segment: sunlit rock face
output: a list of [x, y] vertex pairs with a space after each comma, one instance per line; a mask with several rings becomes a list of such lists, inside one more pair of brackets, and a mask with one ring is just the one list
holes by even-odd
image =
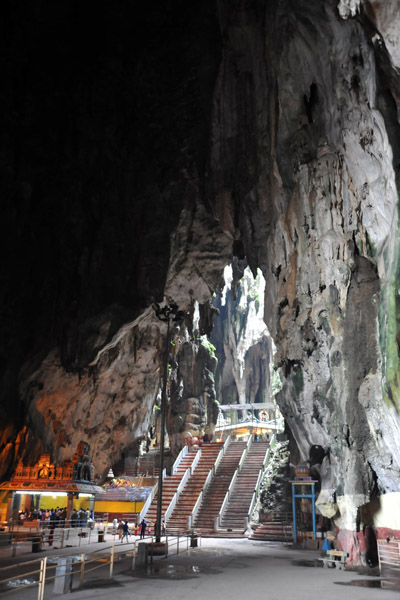
[[[276, 362], [281, 365], [285, 383], [278, 401], [305, 459], [311, 444], [320, 444], [328, 452], [321, 466], [322, 489], [335, 491], [332, 510], [343, 533], [341, 539], [355, 563], [360, 556], [357, 532], [372, 521], [371, 515], [361, 518], [361, 509], [374, 495], [399, 491], [399, 432], [397, 380], [398, 360], [395, 344], [396, 328], [395, 318], [397, 254], [397, 194], [392, 152], [384, 120], [397, 129], [394, 111], [387, 110], [386, 90], [377, 87], [376, 63], [373, 50], [359, 22], [351, 19], [343, 23], [326, 3], [320, 3], [313, 13], [302, 11], [301, 24], [284, 45], [277, 68], [280, 112], [277, 128], [277, 164], [282, 180], [282, 211], [276, 221], [276, 234], [269, 240], [271, 281], [275, 288], [266, 317], [278, 348]], [[313, 52], [310, 56], [310, 38], [313, 42]]]
[[219, 312], [219, 317], [214, 319], [214, 328], [210, 339], [215, 346], [218, 359], [218, 366], [216, 370], [216, 388], [218, 400], [222, 404], [254, 402], [267, 402], [270, 398], [270, 381], [271, 339], [263, 318], [264, 312], [264, 303], [265, 281], [260, 271], [254, 279], [248, 266], [244, 271], [237, 291], [234, 287], [233, 269], [229, 266], [225, 270], [225, 285], [220, 294], [212, 299]]
[[[17, 457], [34, 461], [42, 451], [52, 452], [54, 460], [65, 458], [82, 438], [88, 441], [99, 474], [146, 432], [161, 382], [166, 332], [151, 308], [151, 302], [174, 299], [189, 314], [185, 325], [173, 332], [176, 345], [181, 338], [183, 364], [176, 397], [184, 425], [169, 421], [172, 444], [177, 447], [182, 428], [196, 420], [201, 428], [213, 420], [212, 367], [192, 336], [196, 302], [205, 307], [215, 290], [223, 288], [223, 268], [233, 260], [262, 270], [266, 280], [264, 317], [278, 350], [275, 359], [284, 384], [278, 400], [304, 460], [313, 444], [321, 445], [327, 453], [319, 467], [322, 489], [320, 509], [333, 516], [341, 530], [341, 542], [355, 563], [361, 559], [363, 526], [371, 525], [400, 534], [392, 512], [400, 491], [399, 363], [397, 342], [398, 286], [397, 178], [399, 164], [397, 2], [318, 0], [221, 0], [214, 2], [167, 2], [140, 14], [128, 5], [92, 7], [81, 2], [77, 13], [58, 4], [11, 5], [4, 16], [7, 28], [2, 104], [1, 188], [4, 199], [2, 284], [0, 441], [1, 475], [11, 471]], [[211, 390], [206, 410], [199, 400], [205, 389]], [[195, 373], [196, 386], [187, 383]]]

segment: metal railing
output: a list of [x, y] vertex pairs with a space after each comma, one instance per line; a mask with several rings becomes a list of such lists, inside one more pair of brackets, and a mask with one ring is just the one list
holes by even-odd
[[15, 557], [20, 549], [26, 549], [26, 544], [32, 544], [32, 552], [41, 551], [47, 544], [50, 550], [51, 547], [63, 549], [66, 544], [73, 544], [79, 547], [85, 543], [89, 544], [93, 542], [95, 537], [100, 535], [104, 536], [106, 525], [102, 522], [89, 527], [65, 527], [55, 526], [55, 522], [47, 522], [44, 527], [34, 528], [34, 530], [26, 531], [22, 528], [14, 528], [8, 531], [2, 532], [3, 544], [7, 544], [7, 537], [11, 552], [11, 556]]
[[216, 470], [217, 470], [218, 466], [227, 450], [229, 445], [230, 445], [232, 438], [230, 434], [227, 439], [225, 441], [222, 448], [221, 449], [213, 466], [214, 474]]
[[[149, 536], [143, 539], [136, 539], [132, 542], [120, 543], [111, 546], [101, 551], [97, 551], [79, 554], [52, 556], [51, 563], [57, 559], [57, 564], [50, 564], [47, 556], [22, 563], [0, 568], [0, 596], [5, 596], [13, 592], [32, 587], [37, 587], [38, 591], [37, 600], [44, 600], [45, 585], [62, 578], [70, 577], [70, 592], [76, 579], [79, 578], [78, 588], [82, 586], [87, 574], [100, 568], [107, 569], [109, 578], [112, 579], [114, 575], [114, 568], [117, 562], [129, 561], [131, 570], [135, 569], [139, 543], [147, 544], [145, 560], [149, 557], [152, 563], [154, 555], [159, 555], [159, 545], [154, 544], [154, 536]], [[171, 553], [171, 549], [175, 547], [177, 555], [184, 550], [197, 546], [197, 542], [201, 542], [201, 537], [193, 531], [179, 532], [175, 535], [165, 536], [165, 558]], [[18, 581], [19, 585], [14, 586], [10, 589], [3, 591], [1, 588]], [[21, 568], [25, 568], [29, 565], [37, 565], [36, 569], [32, 567], [27, 571], [21, 572]], [[17, 575], [9, 575], [12, 569], [18, 570]], [[61, 569], [62, 573], [57, 573], [57, 569]], [[7, 573], [7, 577], [3, 578], [3, 573]], [[34, 578], [30, 582], [29, 578]]]
[[[158, 480], [157, 482], [153, 487], [150, 494], [147, 499], [139, 514], [138, 521], [141, 522], [146, 514], [158, 490], [158, 482], [159, 484]], [[164, 481], [166, 474], [166, 469], [163, 469], [162, 476], [162, 480]]]
[[[185, 474], [184, 478], [186, 478], [184, 482], [182, 480], [179, 485], [175, 494], [171, 501], [170, 505], [167, 509], [166, 514], [168, 513], [168, 518], [170, 517], [177, 502], [180, 494], [182, 491], [184, 486], [189, 478], [193, 473], [201, 457], [201, 447], [197, 452], [197, 453], [191, 465]], [[188, 517], [188, 523], [190, 518]], [[189, 470], [189, 475], [188, 473]]]
[[176, 490], [175, 494], [172, 498], [170, 503], [164, 514], [164, 519], [166, 525], [168, 520], [172, 513], [175, 507], [181, 493], [188, 480], [192, 474], [192, 465], [186, 471]]
[[269, 461], [271, 450], [271, 446], [269, 446], [266, 451], [262, 466], [259, 472], [257, 480], [253, 494], [250, 503], [247, 516], [245, 518], [244, 526], [246, 530], [249, 526], [252, 512], [256, 503], [259, 493], [259, 489], [263, 476], [266, 466]]
[[249, 527], [251, 518], [251, 514], [253, 510], [257, 500], [259, 493], [259, 489], [263, 476], [266, 467], [269, 461], [271, 452], [271, 448], [275, 445], [276, 440], [275, 433], [271, 439], [270, 444], [266, 451], [262, 466], [259, 472], [257, 480], [253, 494], [250, 503], [247, 516], [246, 516], [244, 521], [244, 525], [245, 531]]
[[204, 497], [206, 491], [211, 481], [217, 470], [218, 466], [227, 450], [228, 447], [231, 442], [231, 435], [229, 435], [219, 453], [215, 462], [211, 468], [208, 474], [201, 491], [198, 497], [191, 513], [188, 517], [188, 529], [192, 529], [197, 513], [200, 507]]
[[194, 506], [190, 515], [188, 515], [188, 529], [192, 529], [194, 521], [201, 504], [203, 500], [203, 497], [208, 486], [214, 474], [213, 467], [209, 472], [205, 481], [204, 486], [199, 495]]
[[186, 456], [189, 451], [189, 448], [186, 444], [181, 450], [176, 459], [173, 465], [171, 471], [171, 473], [173, 476], [183, 458]]
[[[178, 499], [183, 487], [191, 475], [201, 456], [201, 449], [199, 449], [196, 454], [190, 466], [186, 471], [171, 501], [164, 514], [164, 520], [166, 524], [169, 517], [170, 517]], [[158, 490], [158, 483], [154, 487], [141, 512], [139, 515], [139, 523], [141, 522], [148, 510]], [[188, 453], [188, 447], [185, 446], [175, 462], [173, 468], [173, 473], [178, 466], [183, 457]], [[166, 476], [166, 472], [164, 468], [163, 475], [163, 482]], [[178, 463], [177, 462], [180, 455], [181, 457]], [[183, 455], [183, 453], [186, 447], [186, 451]]]
[[194, 470], [198, 463], [201, 457], [202, 453], [201, 448], [199, 448], [193, 461], [191, 465], [192, 472]]
[[239, 461], [238, 466], [233, 475], [229, 486], [218, 514], [215, 518], [214, 525], [215, 530], [218, 531], [220, 528], [221, 522], [236, 481], [237, 477], [241, 470], [247, 455], [252, 443], [252, 437], [251, 435], [242, 453], [241, 457]]
[[13, 519], [3, 523], [7, 528], [8, 532], [13, 533], [17, 531], [30, 531], [34, 530], [38, 531], [53, 526], [56, 528], [76, 528], [93, 526], [93, 527], [108, 521], [108, 513], [106, 513], [107, 518], [101, 518], [97, 517], [93, 519], [82, 518], [58, 519], [47, 519], [42, 521], [41, 519], [20, 521], [19, 519]]
[[385, 565], [392, 569], [400, 569], [400, 540], [377, 539], [378, 551], [378, 556], [379, 568], [381, 575], [383, 566]]

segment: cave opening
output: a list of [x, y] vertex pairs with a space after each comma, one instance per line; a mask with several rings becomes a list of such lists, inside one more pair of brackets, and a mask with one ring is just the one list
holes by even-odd
[[[217, 431], [222, 432], [225, 426], [232, 426], [247, 420], [255, 419], [255, 423], [260, 420], [271, 423], [271, 429], [265, 431], [265, 435], [272, 436], [273, 431], [283, 429], [282, 417], [273, 396], [281, 389], [279, 373], [273, 367], [274, 344], [264, 320], [265, 278], [258, 268], [255, 278], [247, 265], [238, 284], [234, 281], [232, 264], [224, 268], [224, 287], [213, 295], [212, 304], [219, 314], [214, 319], [214, 326], [209, 338], [214, 347], [218, 361], [215, 374], [216, 399], [219, 404], [219, 410]], [[247, 433], [243, 432], [241, 437], [246, 437]], [[256, 430], [256, 435], [264, 433]]]
[[[193, 321], [190, 335], [186, 332], [186, 340], [177, 338], [171, 345], [168, 366], [167, 393], [168, 397], [168, 424], [166, 432], [166, 447], [170, 457], [168, 467], [188, 440], [217, 437], [223, 440], [235, 426], [240, 432], [237, 436], [247, 440], [252, 434], [257, 439], [271, 439], [275, 432], [284, 432], [284, 421], [274, 397], [282, 387], [279, 373], [273, 366], [274, 343], [264, 321], [264, 306], [265, 280], [259, 268], [255, 277], [247, 266], [239, 282], [234, 282], [232, 265], [227, 265], [224, 270], [224, 285], [214, 292], [208, 306], [207, 314], [211, 313], [211, 325], [204, 327], [204, 309], [196, 301], [193, 312]], [[152, 450], [158, 451], [160, 440], [161, 385], [157, 392], [147, 433], [122, 452], [121, 459], [111, 467], [118, 476], [138, 474], [138, 469], [146, 470], [144, 458]], [[191, 378], [198, 379], [199, 398], [194, 397]], [[151, 474], [156, 475], [155, 459], [149, 461]], [[188, 356], [190, 360], [190, 376], [186, 373]], [[179, 421], [183, 422], [183, 414], [187, 412], [184, 425], [179, 426]], [[186, 407], [189, 395], [190, 409]], [[239, 428], [241, 422], [246, 429]]]

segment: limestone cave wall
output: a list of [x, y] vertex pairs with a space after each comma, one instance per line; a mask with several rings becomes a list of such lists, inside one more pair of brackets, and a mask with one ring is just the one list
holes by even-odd
[[[222, 269], [233, 260], [246, 261], [255, 275], [259, 267], [266, 278], [265, 319], [278, 351], [274, 359], [284, 385], [277, 400], [304, 459], [311, 445], [321, 445], [327, 453], [320, 466], [320, 510], [334, 517], [342, 532], [342, 544], [360, 554], [362, 527], [371, 524], [399, 533], [400, 523], [393, 508], [400, 499], [400, 450], [398, 326], [398, 216], [400, 64], [397, 3], [393, 0], [255, 0], [163, 1], [154, 6], [99, 2], [22, 2], [1, 4], [2, 64], [0, 183], [3, 201], [0, 358], [0, 477], [9, 474], [18, 458], [33, 460], [43, 451], [52, 452], [54, 461], [65, 459], [81, 439], [88, 441], [99, 474], [146, 432], [161, 382], [165, 329], [151, 309], [152, 302], [173, 299], [188, 313], [186, 324], [175, 332], [183, 354], [201, 355], [191, 344], [196, 303], [207, 307], [214, 290], [223, 288]], [[175, 396], [180, 411], [212, 418], [212, 397], [206, 412], [199, 399], [200, 390], [210, 389], [210, 363], [198, 382], [197, 367], [187, 369], [179, 385], [188, 387]], [[168, 424], [172, 436], [181, 432], [174, 419]], [[183, 384], [195, 376], [198, 385]]]

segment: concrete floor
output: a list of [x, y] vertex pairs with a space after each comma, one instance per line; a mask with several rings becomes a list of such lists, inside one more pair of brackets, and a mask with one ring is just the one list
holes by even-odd
[[[118, 600], [131, 600], [137, 598], [141, 600], [202, 600], [206, 599], [227, 600], [377, 600], [399, 600], [400, 583], [397, 579], [397, 590], [382, 589], [379, 577], [335, 569], [327, 569], [317, 566], [320, 553], [316, 551], [300, 550], [278, 544], [246, 540], [206, 538], [201, 540], [201, 547], [182, 551], [179, 555], [172, 554], [167, 558], [156, 557], [152, 566], [131, 571], [131, 558], [122, 559], [116, 563], [112, 581], [108, 577], [108, 566], [87, 574], [83, 588], [77, 589], [78, 577], [74, 583], [73, 600], [110, 600], [110, 596], [118, 595]], [[17, 560], [19, 564], [38, 556], [21, 554], [14, 559], [10, 558], [10, 549], [0, 548], [0, 566], [10, 565]], [[16, 591], [8, 596], [16, 600], [32, 600], [37, 597], [37, 589]], [[103, 544], [92, 544], [78, 550], [88, 552], [108, 548], [111, 544], [111, 539]], [[46, 586], [44, 598], [60, 598], [53, 593], [53, 584], [49, 582]], [[71, 548], [40, 553], [49, 555], [72, 554]], [[124, 555], [133, 547], [116, 543], [116, 551]], [[4, 579], [4, 570], [0, 577]]]

